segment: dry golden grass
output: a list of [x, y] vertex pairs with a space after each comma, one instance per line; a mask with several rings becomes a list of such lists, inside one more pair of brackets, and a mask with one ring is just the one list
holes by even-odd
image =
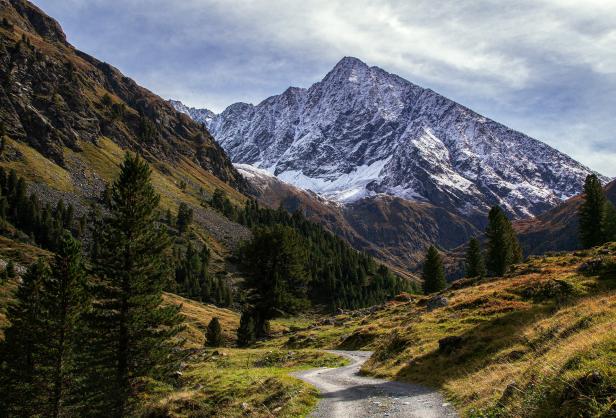
[[70, 192], [74, 190], [70, 174], [64, 169], [46, 158], [37, 151], [23, 143], [7, 139], [7, 148], [15, 150], [19, 154], [20, 158], [16, 160], [7, 162], [1, 162], [0, 165], [7, 170], [13, 169], [20, 175], [30, 181], [34, 181], [48, 184], [57, 190]]
[[[441, 389], [458, 407], [463, 416], [533, 417], [538, 416], [614, 416], [616, 412], [616, 281], [614, 274], [584, 275], [578, 269], [582, 263], [600, 256], [609, 269], [616, 265], [616, 244], [591, 251], [534, 258], [519, 266], [507, 277], [459, 284], [441, 293], [448, 299], [448, 306], [430, 311], [426, 309], [427, 297], [413, 297], [407, 302], [393, 302], [369, 315], [340, 315], [334, 318], [337, 324], [327, 324], [305, 329], [269, 342], [268, 346], [290, 346], [307, 345], [312, 347], [372, 349], [376, 352], [363, 370], [370, 374], [400, 380], [421, 383]], [[580, 384], [591, 371], [598, 371], [600, 383]], [[447, 337], [460, 337], [449, 347], [439, 341]]]
[[209, 323], [214, 317], [218, 317], [223, 331], [223, 335], [227, 344], [232, 346], [235, 342], [237, 329], [239, 326], [239, 313], [230, 310], [209, 305], [190, 300], [174, 294], [164, 293], [164, 303], [181, 305], [181, 312], [185, 319], [184, 323], [186, 327], [181, 336], [185, 339], [187, 348], [198, 348], [203, 347], [205, 342], [204, 333]]

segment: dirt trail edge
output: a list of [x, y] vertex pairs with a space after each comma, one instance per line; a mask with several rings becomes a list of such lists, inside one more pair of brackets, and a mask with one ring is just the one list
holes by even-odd
[[315, 418], [346, 418], [363, 417], [424, 418], [459, 417], [455, 411], [442, 397], [437, 391], [423, 386], [368, 377], [357, 375], [364, 362], [368, 360], [372, 353], [364, 351], [337, 351], [328, 351], [347, 358], [352, 362], [348, 366], [337, 368], [322, 368], [294, 373], [293, 375], [317, 387], [320, 392], [320, 401], [315, 411], [309, 416]]

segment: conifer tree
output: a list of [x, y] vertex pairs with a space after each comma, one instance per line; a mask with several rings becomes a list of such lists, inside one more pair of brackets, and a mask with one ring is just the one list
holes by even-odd
[[603, 216], [602, 223], [602, 231], [605, 241], [608, 242], [616, 241], [616, 207], [610, 202], [606, 200]]
[[436, 247], [430, 246], [428, 250], [424, 261], [422, 277], [423, 281], [423, 288], [424, 294], [428, 294], [438, 292], [442, 290], [446, 287], [446, 282], [444, 269], [441, 257]]
[[469, 242], [466, 254], [465, 261], [465, 277], [481, 277], [485, 276], [486, 272], [485, 263], [483, 255], [481, 249], [480, 244], [477, 238], [473, 237]]
[[177, 217], [177, 222], [176, 222], [178, 230], [181, 235], [185, 234], [188, 230], [189, 227], [192, 222], [193, 216], [193, 211], [186, 203], [182, 202], [179, 207]]
[[170, 273], [166, 260], [169, 240], [164, 231], [157, 223], [159, 198], [151, 183], [151, 170], [141, 158], [126, 154], [119, 176], [112, 186], [109, 215], [102, 220], [95, 234], [97, 238], [97, 249], [93, 262], [93, 269], [98, 279], [94, 287], [95, 302], [89, 320], [90, 337], [88, 344], [92, 349], [87, 360], [91, 363], [92, 383], [88, 395], [96, 405], [92, 405], [92, 414], [101, 413], [114, 417], [131, 415], [138, 384], [141, 380], [151, 378], [161, 380], [169, 379], [177, 366], [176, 347], [179, 343], [175, 337], [180, 329], [181, 319], [178, 306], [162, 306], [162, 292]]
[[45, 340], [46, 335], [41, 313], [42, 311], [43, 284], [49, 275], [49, 268], [42, 258], [30, 266], [23, 276], [15, 295], [15, 303], [9, 305], [7, 316], [10, 326], [5, 332], [5, 338], [0, 347], [0, 412], [0, 416], [14, 417], [45, 416], [49, 414], [48, 399], [43, 396], [40, 387], [39, 380], [42, 376], [43, 352], [40, 344]]
[[292, 228], [278, 224], [270, 228], [258, 228], [254, 230], [253, 239], [244, 245], [240, 252], [242, 263], [248, 275], [245, 281], [245, 285], [250, 291], [257, 317], [256, 322], [256, 332], [258, 337], [264, 336], [266, 332], [266, 322], [284, 313], [295, 313], [307, 306], [309, 302], [306, 297], [308, 284], [310, 278], [307, 271], [307, 255], [301, 237]]
[[487, 269], [490, 274], [496, 276], [502, 276], [509, 270], [512, 265], [522, 260], [522, 252], [514, 230], [509, 220], [503, 211], [497, 205], [490, 210], [488, 217], [488, 226], [486, 230], [486, 235], [488, 240], [487, 247], [487, 255], [486, 259]]
[[209, 323], [207, 328], [206, 335], [206, 344], [211, 347], [219, 347], [223, 345], [222, 327], [221, 326], [218, 318], [214, 317]]
[[56, 255], [52, 263], [49, 279], [44, 282], [44, 289], [43, 302], [46, 338], [42, 346], [45, 351], [46, 365], [50, 391], [50, 416], [55, 418], [73, 415], [75, 404], [82, 402], [78, 386], [79, 376], [77, 368], [77, 352], [80, 346], [80, 325], [83, 313], [87, 306], [87, 299], [85, 277], [85, 269], [82, 259], [81, 244], [71, 236], [69, 232], [65, 231], [59, 241]]
[[579, 230], [581, 245], [585, 248], [590, 248], [604, 243], [604, 235], [602, 229], [602, 221], [605, 208], [606, 200], [601, 184], [598, 178], [595, 174], [591, 174], [586, 177], [583, 192], [583, 202], [580, 207], [578, 212], [579, 220]]
[[13, 278], [16, 276], [15, 265], [13, 261], [11, 260], [9, 260], [5, 267], [6, 271], [7, 277], [12, 278]]
[[237, 333], [237, 343], [239, 347], [246, 347], [250, 345], [254, 342], [256, 338], [255, 333], [255, 325], [254, 321], [253, 316], [250, 311], [246, 310], [242, 312], [240, 320], [240, 324]]

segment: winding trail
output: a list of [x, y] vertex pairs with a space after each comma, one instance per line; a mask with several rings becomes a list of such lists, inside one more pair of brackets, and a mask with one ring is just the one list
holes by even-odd
[[348, 366], [337, 368], [321, 368], [295, 373], [295, 376], [317, 387], [320, 392], [320, 401], [316, 409], [310, 416], [316, 418], [390, 417], [395, 418], [428, 418], [459, 417], [454, 409], [446, 403], [438, 392], [423, 386], [361, 376], [358, 373], [363, 363], [368, 360], [372, 353], [364, 351], [328, 351], [349, 359], [352, 363]]

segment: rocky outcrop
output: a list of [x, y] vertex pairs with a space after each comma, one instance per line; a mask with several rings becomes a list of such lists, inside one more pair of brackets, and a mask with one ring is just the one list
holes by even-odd
[[183, 158], [191, 160], [235, 188], [246, 191], [247, 184], [234, 168], [223, 150], [202, 125], [175, 110], [169, 103], [142, 87], [113, 67], [73, 48], [68, 42], [59, 24], [29, 2], [22, 0], [0, 0], [0, 14], [7, 24], [0, 25], [0, 77], [3, 81], [0, 91], [0, 121], [11, 138], [23, 141], [60, 165], [64, 165], [63, 148], [79, 151], [81, 141], [96, 143], [101, 136], [106, 136], [124, 148], [138, 152], [151, 162], [161, 161], [174, 162]]

